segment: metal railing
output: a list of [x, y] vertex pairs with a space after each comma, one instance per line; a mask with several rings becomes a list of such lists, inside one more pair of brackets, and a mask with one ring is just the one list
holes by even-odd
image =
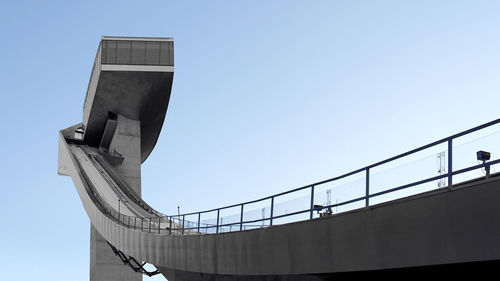
[[[453, 176], [500, 163], [500, 159], [494, 159], [485, 163], [474, 165], [459, 169], [453, 171], [453, 141], [458, 138], [494, 125], [500, 123], [500, 119], [495, 120], [481, 125], [400, 154], [342, 175], [332, 178], [259, 199], [204, 211], [169, 216], [170, 220], [176, 221], [183, 231], [190, 230], [199, 233], [215, 233], [237, 231], [259, 227], [271, 226], [278, 219], [303, 214], [309, 215], [307, 219], [314, 219], [314, 212], [327, 211], [337, 207], [359, 202], [363, 202], [365, 207], [370, 205], [370, 199], [383, 195], [426, 183], [442, 179], [447, 179], [447, 188], [450, 189], [453, 185]], [[443, 144], [447, 146], [447, 159], [448, 167], [447, 172], [436, 176], [428, 177], [381, 191], [370, 193], [370, 171], [382, 165], [411, 155], [424, 150]], [[365, 173], [365, 194], [361, 196], [333, 204], [325, 205], [315, 205], [315, 187], [328, 183], [340, 180], [353, 175], [362, 173]], [[284, 214], [274, 214], [276, 200], [280, 197], [298, 192], [305, 192], [310, 193], [310, 203], [308, 207], [303, 209]], [[244, 219], [245, 207], [257, 203], [261, 203], [266, 201], [269, 209], [267, 215], [257, 219]], [[223, 223], [221, 220], [221, 212], [228, 209], [234, 209], [239, 208], [239, 220]], [[201, 222], [201, 218], [204, 214], [215, 213], [216, 218], [214, 222], [209, 224]], [[187, 217], [194, 217], [194, 220], [188, 220]], [[328, 214], [332, 212], [325, 212]]]
[[[493, 159], [489, 162], [468, 166], [464, 168], [453, 170], [453, 163], [454, 151], [453, 142], [458, 138], [500, 123], [500, 118], [490, 122], [428, 144], [398, 155], [339, 176], [276, 194], [262, 198], [246, 202], [208, 210], [177, 215], [144, 218], [132, 217], [120, 214], [111, 209], [107, 211], [121, 224], [127, 227], [160, 234], [210, 234], [237, 231], [272, 226], [277, 220], [294, 216], [303, 215], [300, 219], [288, 221], [310, 220], [315, 218], [314, 212], [317, 212], [320, 216], [332, 214], [331, 210], [338, 207], [361, 202], [360, 208], [370, 206], [370, 200], [380, 196], [438, 180], [447, 179], [446, 189], [451, 190], [454, 176], [475, 170], [492, 166], [500, 163], [500, 159]], [[439, 145], [445, 145], [448, 165], [446, 173], [443, 172], [436, 176], [428, 177], [381, 191], [371, 192], [371, 181], [370, 176], [373, 169], [402, 158], [409, 156]], [[315, 188], [325, 184], [335, 182], [357, 174], [364, 175], [364, 194], [348, 200], [325, 205], [315, 205]], [[306, 194], [307, 207], [282, 214], [276, 213], [277, 200], [288, 195], [300, 193]], [[262, 218], [245, 219], [246, 208], [256, 203], [266, 207], [262, 209]], [[236, 210], [235, 214], [225, 217], [226, 219], [233, 218], [228, 222], [224, 223], [222, 213], [229, 209]], [[201, 217], [210, 214], [216, 218], [209, 222]], [[439, 157], [445, 155], [440, 152]]]

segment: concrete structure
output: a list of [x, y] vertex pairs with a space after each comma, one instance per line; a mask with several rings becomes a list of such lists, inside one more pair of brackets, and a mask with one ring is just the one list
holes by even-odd
[[[115, 48], [137, 41], [150, 42], [145, 38], [112, 38], [104, 37], [99, 49], [85, 104], [83, 122], [61, 131], [59, 137], [59, 174], [71, 176], [91, 222], [91, 280], [138, 280], [137, 273], [118, 264], [120, 260], [113, 261], [111, 253], [104, 250], [107, 241], [126, 256], [153, 264], [170, 280], [328, 280], [349, 275], [377, 274], [387, 276], [452, 270], [468, 270], [479, 269], [493, 272], [500, 260], [500, 177], [492, 176], [385, 203], [320, 218], [252, 230], [223, 233], [203, 234], [193, 229], [185, 230], [181, 223], [156, 211], [140, 199], [140, 165], [152, 151], [165, 116], [173, 75], [173, 66], [123, 65], [105, 65], [111, 53], [102, 58], [103, 50], [109, 50], [109, 41], [117, 41]], [[128, 61], [123, 53], [120, 62], [135, 62], [131, 48]], [[170, 39], [152, 38], [151, 42], [171, 42]], [[112, 62], [119, 62], [117, 54]]]
[[[169, 100], [173, 76], [173, 40], [169, 38], [139, 38], [103, 37], [98, 50], [84, 105], [83, 116], [83, 122], [76, 127], [82, 132], [81, 141], [100, 150], [121, 177], [140, 198], [141, 192], [141, 165], [153, 148], [162, 126]], [[105, 239], [91, 225], [91, 259], [90, 274], [91, 280], [142, 280], [142, 275], [123, 265], [107, 244]]]
[[[123, 160], [113, 166], [121, 177], [132, 189], [139, 197], [141, 193], [141, 148], [140, 121], [129, 119], [121, 115], [117, 115], [116, 122], [108, 120], [107, 128], [104, 132], [114, 131], [109, 139], [109, 146], [104, 150], [101, 140], [100, 150], [105, 152], [119, 155]], [[142, 280], [142, 274], [134, 272], [131, 268], [124, 266], [103, 238], [95, 228], [91, 224], [90, 247], [90, 280]], [[117, 123], [111, 130], [109, 127], [109, 122]]]

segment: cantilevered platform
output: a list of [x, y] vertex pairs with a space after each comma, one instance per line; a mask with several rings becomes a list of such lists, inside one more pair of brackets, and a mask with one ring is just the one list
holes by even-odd
[[103, 37], [98, 49], [84, 104], [83, 113], [84, 143], [93, 146], [99, 146], [102, 138], [109, 112], [122, 115], [130, 119], [141, 121], [141, 148], [142, 162], [148, 157], [155, 145], [163, 124], [169, 101], [174, 71], [174, 63], [173, 38], [141, 38], [119, 37]]

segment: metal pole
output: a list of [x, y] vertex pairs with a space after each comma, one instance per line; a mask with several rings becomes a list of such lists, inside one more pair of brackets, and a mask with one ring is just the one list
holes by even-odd
[[219, 231], [219, 223], [220, 209], [218, 209], [217, 212], [217, 216], [216, 229], [216, 233], [220, 232]]
[[151, 218], [149, 218], [149, 228], [148, 232], [151, 232]]
[[141, 218], [141, 231], [143, 231], [143, 226], [144, 218]]
[[172, 232], [172, 217], [170, 217], [169, 222], [169, 234], [173, 233]]
[[161, 223], [161, 217], [158, 217], [158, 232], [160, 235]]
[[183, 215], [182, 224], [182, 230], [181, 234], [184, 234], [184, 230], [185, 220], [185, 215]]
[[270, 218], [270, 225], [271, 227], [273, 223], [273, 219], [274, 203], [274, 197], [275, 196], [271, 197], [271, 203]]
[[314, 205], [314, 189], [315, 185], [311, 186], [311, 192], [310, 209], [310, 219], [314, 218], [313, 217]]
[[448, 190], [451, 190], [452, 184], [452, 174], [453, 170], [452, 159], [452, 138], [448, 139]]
[[243, 218], [244, 204], [241, 204], [241, 208], [240, 221], [240, 231], [242, 230], [243, 224]]
[[369, 178], [370, 174], [369, 169], [368, 167], [366, 170], [366, 187], [365, 202], [365, 206], [368, 207], [369, 205], [369, 197], [370, 193], [369, 188]]
[[200, 232], [200, 221], [201, 213], [198, 213], [198, 221], [197, 232]]

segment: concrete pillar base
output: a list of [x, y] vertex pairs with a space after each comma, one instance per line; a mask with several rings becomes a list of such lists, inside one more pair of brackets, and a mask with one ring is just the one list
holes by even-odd
[[142, 281], [142, 274], [134, 272], [132, 268], [123, 264], [119, 257], [117, 257], [105, 240], [96, 230], [91, 224], [90, 245], [90, 281]]

